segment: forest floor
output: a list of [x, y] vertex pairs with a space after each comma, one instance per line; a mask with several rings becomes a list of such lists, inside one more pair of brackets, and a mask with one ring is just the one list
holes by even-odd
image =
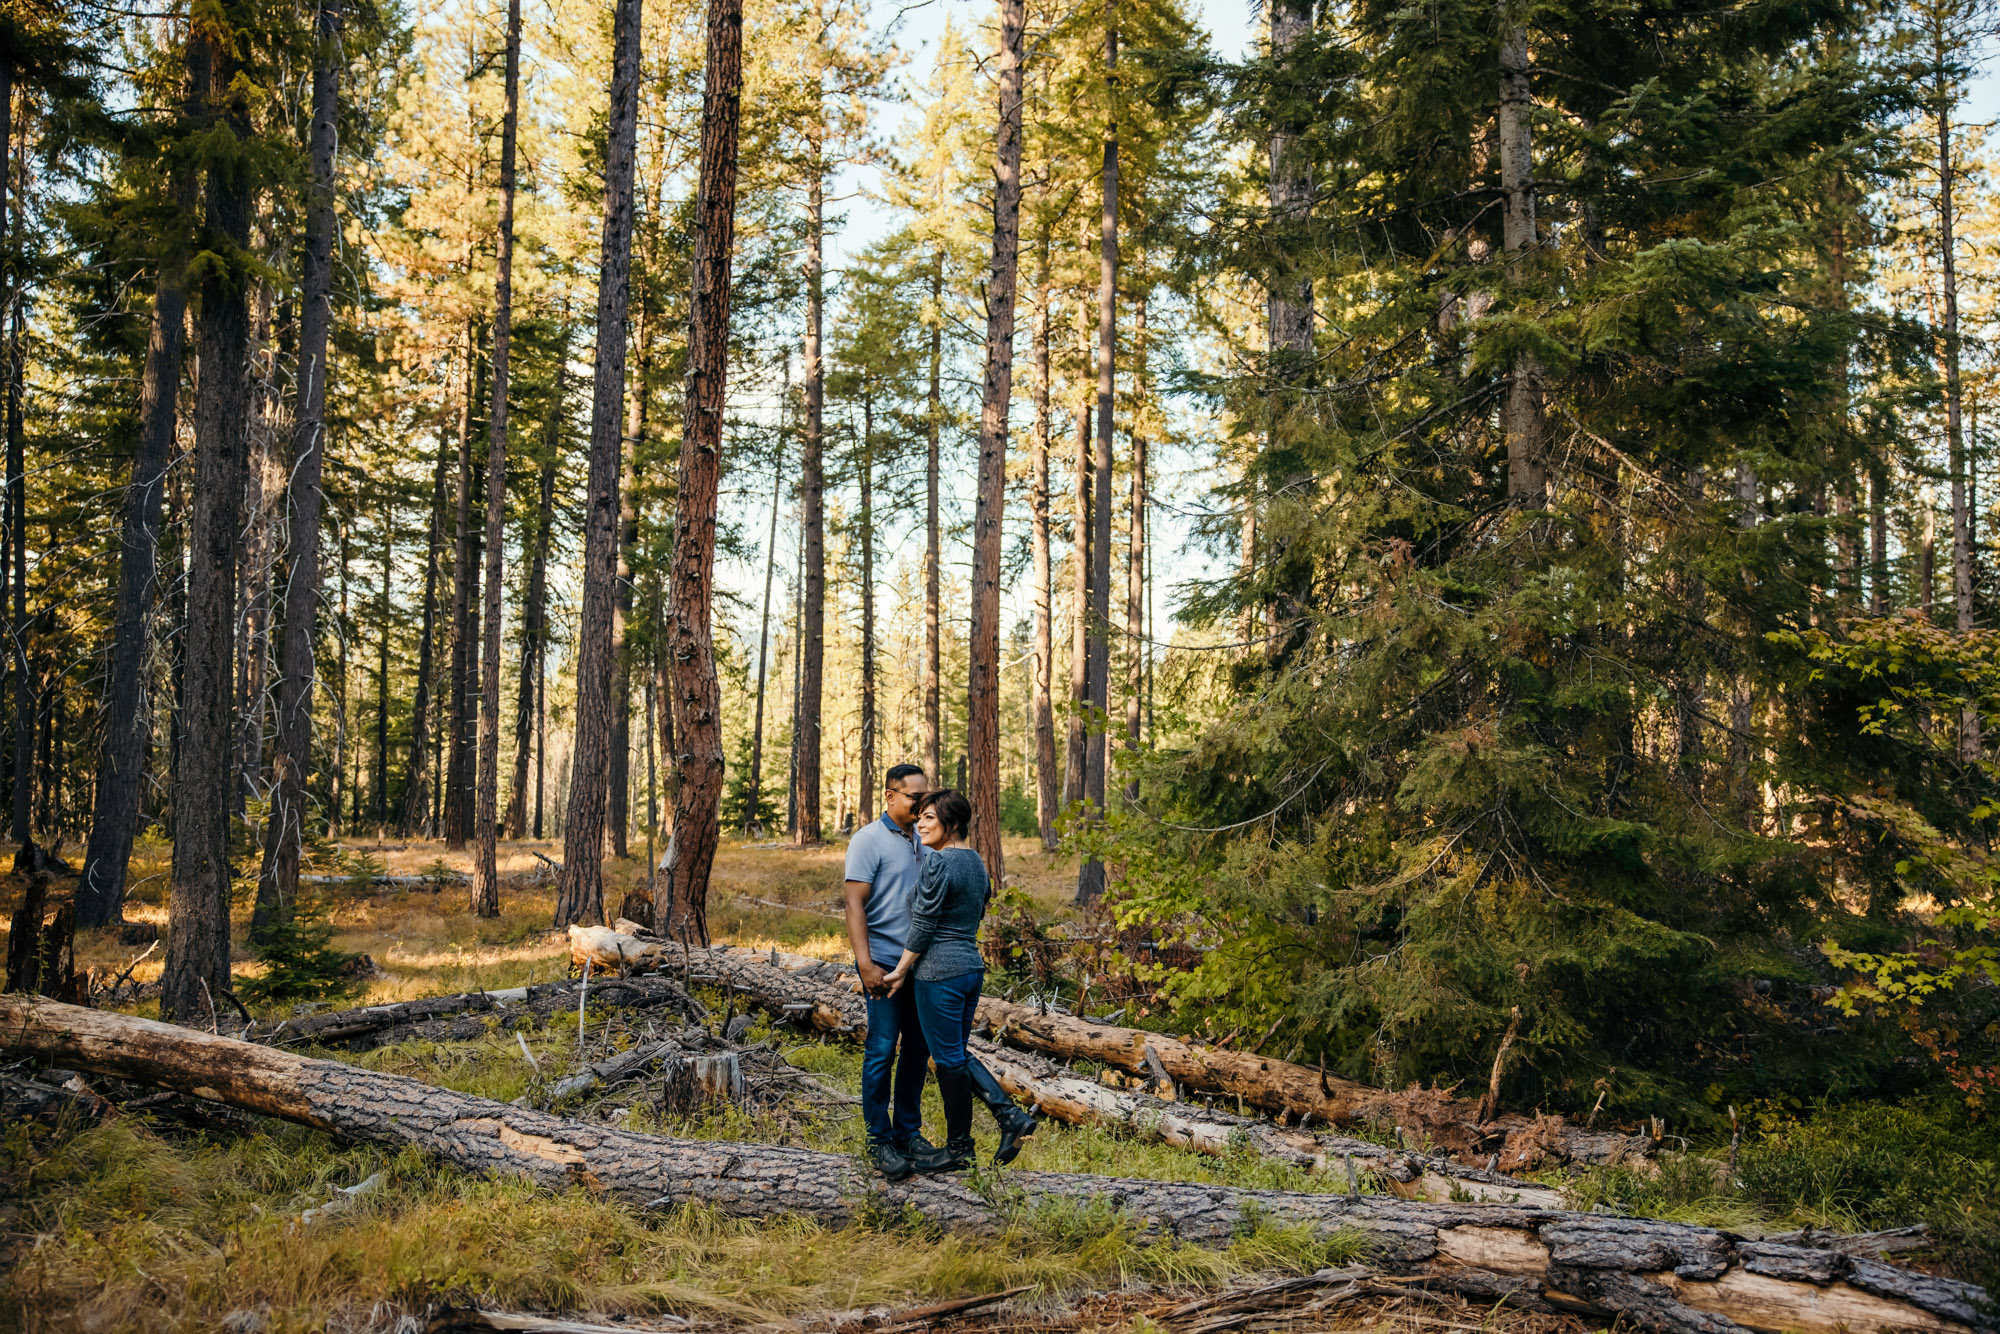
[[[623, 1328], [993, 1334], [1188, 1334], [1199, 1321], [1175, 1310], [1189, 1293], [1313, 1271], [1353, 1258], [1346, 1243], [1261, 1227], [1223, 1250], [1139, 1243], [1115, 1215], [1025, 1219], [998, 1240], [938, 1235], [894, 1218], [838, 1231], [803, 1221], [752, 1223], [694, 1207], [654, 1214], [580, 1191], [556, 1192], [461, 1174], [415, 1152], [357, 1143], [258, 1117], [172, 1114], [172, 1106], [84, 1122], [6, 1124], [0, 1143], [0, 1330], [101, 1332], [157, 1329], [446, 1331], [455, 1307], [578, 1313]], [[561, 979], [569, 972], [565, 937], [550, 930], [549, 886], [531, 880], [556, 843], [505, 844], [501, 917], [472, 919], [462, 884], [366, 891], [340, 883], [320, 895], [340, 949], [369, 955], [376, 971], [334, 1004], [337, 1008]], [[765, 1097], [675, 1110], [626, 1086], [563, 1104], [563, 1114], [671, 1135], [790, 1143], [860, 1155], [859, 1052], [854, 1044], [778, 1029], [758, 1014], [738, 1039], [814, 1078], [825, 1097]], [[1601, 1172], [1565, 1181], [1575, 1203], [1734, 1226], [1880, 1226], [1900, 1206], [1840, 1192], [1849, 1135], [1831, 1125], [1777, 1166], [1799, 1185], [1757, 1198], [1717, 1188], [1713, 1160], [1669, 1160], [1655, 1179]], [[636, 1019], [593, 1009], [584, 1025], [558, 1014], [527, 1028], [400, 1041], [371, 1050], [315, 1052], [499, 1100], [521, 1098], [636, 1035]], [[848, 953], [837, 912], [843, 851], [729, 844], [718, 857], [709, 910], [716, 939], [841, 959]], [[1206, 1157], [1095, 1128], [1048, 1123], [1030, 1140], [1019, 1167], [1300, 1190], [1344, 1189], [1344, 1184], [1254, 1156]], [[1444, 1329], [1576, 1334], [1580, 1323], [1386, 1292], [1341, 1306], [1297, 1328], [1397, 1334]], [[467, 863], [434, 843], [348, 842], [346, 869], [429, 876]], [[1024, 840], [1007, 848], [1010, 880], [1050, 907], [1067, 901], [1076, 867]], [[127, 920], [164, 924], [165, 848], [142, 846]], [[78, 936], [79, 964], [115, 977], [145, 948], [107, 930]], [[1905, 1185], [1918, 1192], [1994, 1169], [1951, 1151]], [[923, 1315], [912, 1307], [1021, 1289], [1004, 1304], [957, 1315]], [[607, 907], [645, 877], [644, 857], [607, 864]], [[1292, 1318], [1278, 1312], [1229, 1324], [1251, 1332], [1292, 1330]], [[22, 886], [0, 877], [0, 907], [11, 913]], [[256, 974], [239, 922], [239, 978]], [[158, 950], [132, 971], [137, 982], [158, 976]], [[713, 995], [711, 1027], [721, 1028], [726, 998]], [[933, 1087], [925, 1120], [942, 1123]], [[143, 991], [131, 1011], [156, 1008]]]

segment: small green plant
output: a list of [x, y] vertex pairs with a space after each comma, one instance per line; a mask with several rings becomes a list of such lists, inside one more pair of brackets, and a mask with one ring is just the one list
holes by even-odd
[[334, 928], [322, 903], [302, 898], [292, 913], [271, 927], [259, 955], [267, 970], [260, 976], [244, 980], [237, 988], [246, 1000], [261, 1004], [331, 999], [351, 995], [361, 987], [360, 956], [336, 949], [331, 944]]
[[439, 856], [422, 868], [420, 874], [431, 893], [440, 894], [456, 882], [457, 874], [448, 864], [443, 857]]

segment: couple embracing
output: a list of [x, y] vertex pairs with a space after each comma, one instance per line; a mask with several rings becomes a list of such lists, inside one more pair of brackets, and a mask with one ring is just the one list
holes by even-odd
[[[1014, 1104], [995, 1078], [967, 1049], [985, 973], [976, 937], [992, 888], [982, 857], [965, 842], [972, 814], [968, 799], [954, 790], [929, 791], [922, 769], [904, 763], [886, 771], [883, 816], [854, 834], [847, 849], [844, 887], [846, 927], [865, 995], [868, 1025], [861, 1092], [871, 1163], [889, 1179], [965, 1168], [973, 1159], [972, 1119], [975, 1096], [991, 1109], [1002, 1135], [993, 1161], [1010, 1163], [1037, 1124], [1033, 1115]], [[919, 1134], [923, 1086], [929, 1064], [934, 1064], [946, 1123], [946, 1143], [934, 1147]]]

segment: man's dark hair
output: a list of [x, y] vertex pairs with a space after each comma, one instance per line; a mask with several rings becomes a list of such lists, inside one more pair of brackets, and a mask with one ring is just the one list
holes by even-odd
[[924, 771], [920, 766], [904, 763], [891, 766], [887, 771], [885, 782], [885, 789], [893, 786], [902, 779], [912, 776], [925, 777]]
[[920, 815], [925, 809], [934, 809], [942, 826], [960, 838], [967, 836], [972, 815], [970, 801], [954, 788], [926, 792], [917, 801], [916, 811]]

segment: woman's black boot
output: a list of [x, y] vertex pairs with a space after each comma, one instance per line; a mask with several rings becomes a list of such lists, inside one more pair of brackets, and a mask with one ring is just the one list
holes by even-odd
[[968, 1057], [967, 1068], [974, 1092], [990, 1109], [1002, 1134], [993, 1160], [996, 1165], [1009, 1164], [1018, 1156], [1022, 1141], [1035, 1132], [1038, 1122], [1033, 1114], [1015, 1104], [993, 1074], [976, 1058]]
[[944, 1111], [948, 1138], [944, 1145], [927, 1153], [919, 1152], [912, 1155], [911, 1164], [920, 1173], [961, 1170], [970, 1164], [974, 1151], [971, 1133], [973, 1091], [972, 1079], [965, 1070], [950, 1070], [939, 1066], [936, 1075]]

